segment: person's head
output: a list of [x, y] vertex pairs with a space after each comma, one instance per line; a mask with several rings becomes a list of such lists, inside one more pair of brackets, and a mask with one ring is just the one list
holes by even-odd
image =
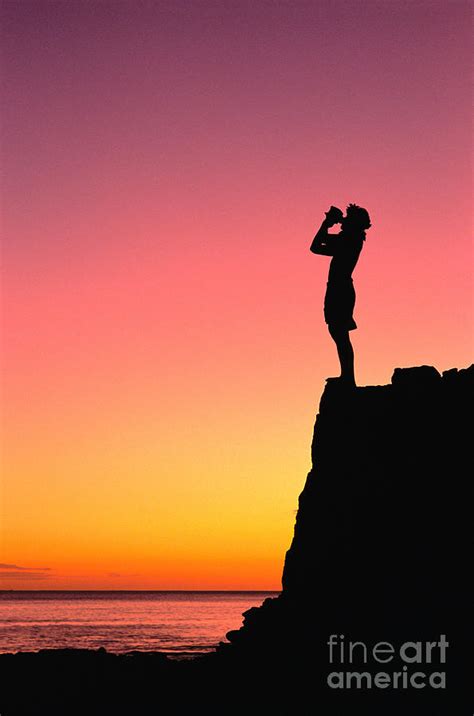
[[371, 226], [370, 218], [366, 209], [352, 203], [346, 207], [346, 216], [342, 219], [341, 226], [343, 230], [354, 232], [363, 232]]

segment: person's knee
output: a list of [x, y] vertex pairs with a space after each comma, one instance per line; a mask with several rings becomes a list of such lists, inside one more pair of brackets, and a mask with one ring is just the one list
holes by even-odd
[[336, 326], [329, 324], [328, 326], [328, 330], [332, 338], [337, 342], [340, 334], [340, 332]]
[[328, 327], [330, 335], [337, 344], [345, 344], [349, 343], [349, 335], [348, 331], [332, 325], [329, 325]]

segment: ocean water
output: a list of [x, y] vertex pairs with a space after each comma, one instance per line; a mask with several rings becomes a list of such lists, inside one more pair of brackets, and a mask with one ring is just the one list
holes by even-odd
[[221, 641], [226, 641], [225, 634], [230, 630], [239, 628], [243, 621], [242, 613], [253, 606], [258, 606], [268, 597], [277, 596], [278, 592], [132, 591], [15, 591], [0, 591], [0, 653], [59, 648], [82, 648], [95, 649], [102, 647], [113, 653], [122, 653], [134, 650], [163, 652], [174, 658], [184, 658], [210, 651]]

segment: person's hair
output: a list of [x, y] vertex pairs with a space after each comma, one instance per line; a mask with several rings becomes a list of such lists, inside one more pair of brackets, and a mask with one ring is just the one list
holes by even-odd
[[365, 230], [371, 227], [371, 223], [370, 218], [368, 213], [366, 209], [352, 203], [347, 206], [346, 213], [347, 218], [350, 219], [351, 224], [357, 228], [361, 230]]

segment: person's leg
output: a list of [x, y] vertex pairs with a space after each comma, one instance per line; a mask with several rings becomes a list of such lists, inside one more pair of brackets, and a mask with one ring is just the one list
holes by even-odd
[[355, 385], [354, 365], [354, 351], [349, 336], [349, 331], [332, 326], [328, 326], [330, 334], [336, 344], [339, 359], [341, 368], [341, 379], [351, 385]]

